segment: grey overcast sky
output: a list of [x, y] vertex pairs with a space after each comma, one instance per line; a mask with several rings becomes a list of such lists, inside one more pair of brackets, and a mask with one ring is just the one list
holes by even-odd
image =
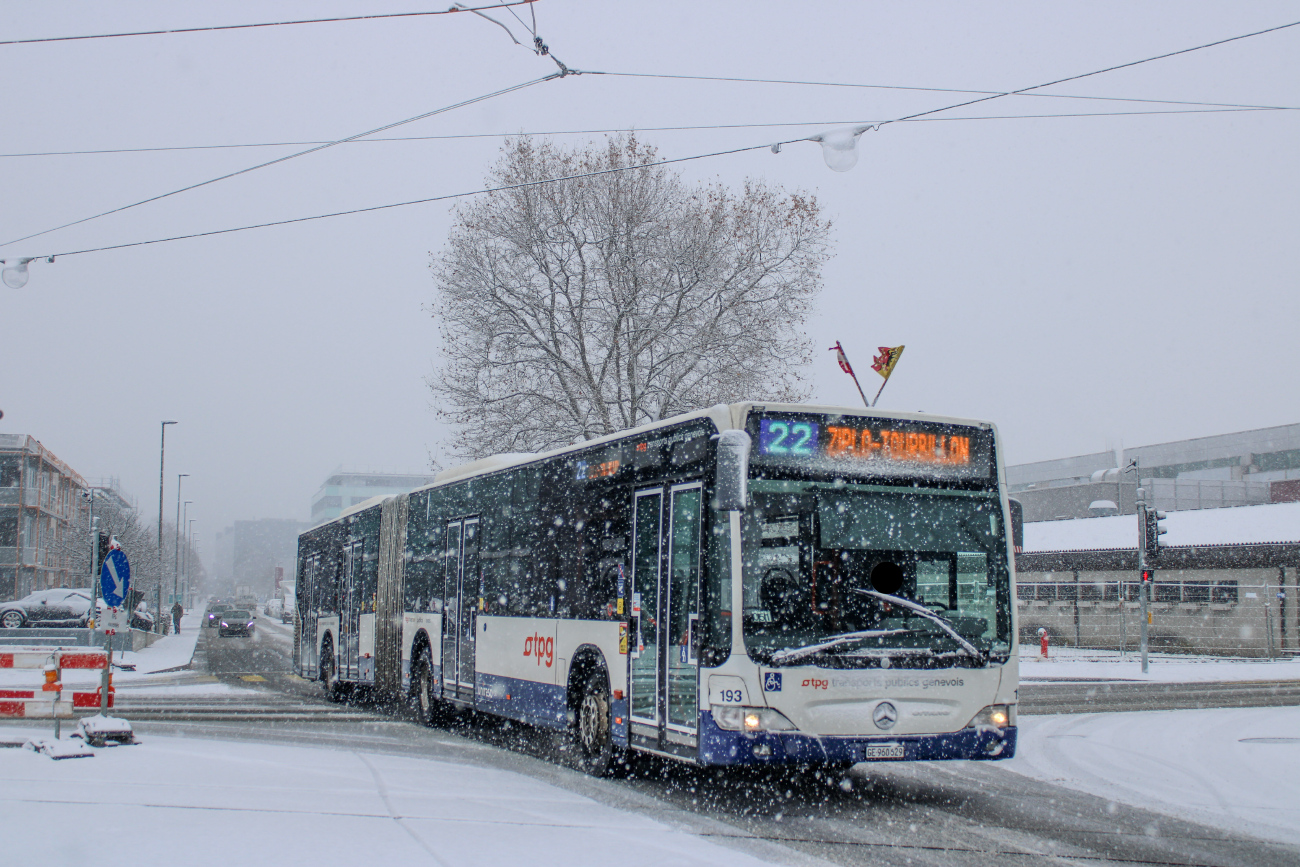
[[[821, 348], [841, 339], [871, 388], [870, 358], [878, 344], [908, 346], [880, 406], [993, 420], [1014, 463], [1298, 421], [1300, 195], [1300, 111], [966, 120], [976, 116], [1178, 109], [1176, 105], [1011, 97], [863, 135], [857, 167], [835, 174], [811, 142], [683, 164], [686, 178], [738, 184], [749, 176], [815, 192], [835, 221], [836, 250], [809, 333]], [[157, 501], [159, 420], [178, 419], [168, 436], [167, 514], [173, 514], [176, 472], [189, 472], [185, 492], [209, 554], [213, 533], [236, 519], [307, 516], [310, 496], [334, 468], [421, 471], [443, 435], [424, 388], [437, 351], [428, 262], [448, 233], [450, 204], [435, 204], [34, 263], [25, 290], [0, 289], [0, 432], [32, 434], [86, 477], [117, 476], [150, 517]], [[482, 18], [458, 15], [0, 47], [0, 153], [335, 140], [555, 71]], [[1300, 19], [1300, 2], [813, 3], [538, 0], [537, 25], [554, 53], [573, 69], [828, 81], [1001, 91], [1021, 88]], [[550, 82], [394, 130], [392, 136], [486, 135], [478, 138], [350, 144], [1, 249], [0, 256], [58, 253], [470, 190], [479, 186], [504, 133], [721, 124], [805, 124], [809, 126], [642, 133], [669, 158], [787, 139], [857, 121], [884, 120], [958, 102], [961, 95], [918, 91], [705, 82], [587, 75]], [[0, 158], [0, 242], [9, 240], [295, 151], [273, 147]], [[1300, 107], [1300, 27], [1049, 88], [1045, 93]], [[281, 2], [0, 2], [0, 40], [419, 10], [410, 0]], [[854, 406], [858, 396], [829, 353], [820, 353], [812, 378], [820, 401]]]

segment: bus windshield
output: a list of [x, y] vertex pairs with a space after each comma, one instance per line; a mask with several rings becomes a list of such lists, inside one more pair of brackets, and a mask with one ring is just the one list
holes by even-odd
[[743, 629], [748, 654], [767, 665], [812, 664], [831, 668], [976, 666], [1004, 658], [1010, 649], [1010, 578], [1001, 504], [996, 491], [903, 488], [838, 482], [753, 480], [750, 507], [743, 518]]

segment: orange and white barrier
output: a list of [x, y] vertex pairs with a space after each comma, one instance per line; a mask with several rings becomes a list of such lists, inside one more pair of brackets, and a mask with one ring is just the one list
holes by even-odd
[[[108, 666], [108, 654], [103, 650], [79, 648], [22, 648], [0, 653], [0, 669], [44, 669], [45, 681], [36, 688], [0, 688], [0, 717], [37, 718], [71, 717], [76, 708], [100, 708], [102, 689], [64, 691], [61, 678], [62, 669], [103, 670]], [[110, 672], [108, 678], [108, 706], [112, 707], [115, 701]]]

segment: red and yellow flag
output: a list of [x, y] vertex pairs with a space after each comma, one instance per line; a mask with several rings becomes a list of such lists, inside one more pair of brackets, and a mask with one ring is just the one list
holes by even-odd
[[871, 367], [887, 381], [903, 352], [905, 346], [901, 345], [896, 347], [878, 347], [880, 355], [874, 358]]

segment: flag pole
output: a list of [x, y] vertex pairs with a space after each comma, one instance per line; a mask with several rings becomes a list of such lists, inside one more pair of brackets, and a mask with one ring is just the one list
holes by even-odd
[[877, 392], [870, 406], [874, 407], [888, 382], [905, 346], [901, 345], [897, 347], [880, 347], [881, 356], [875, 359], [872, 368], [881, 374], [884, 380]]
[[873, 401], [868, 405], [873, 408], [875, 404], [887, 383], [888, 383], [888, 379], [885, 379], [882, 383]]
[[844, 352], [840, 341], [837, 341], [834, 347], [830, 347], [832, 351], [837, 351], [839, 357], [843, 359], [842, 368], [845, 368], [852, 378], [866, 407], [871, 408], [872, 404], [868, 402], [858, 380], [855, 373]]

